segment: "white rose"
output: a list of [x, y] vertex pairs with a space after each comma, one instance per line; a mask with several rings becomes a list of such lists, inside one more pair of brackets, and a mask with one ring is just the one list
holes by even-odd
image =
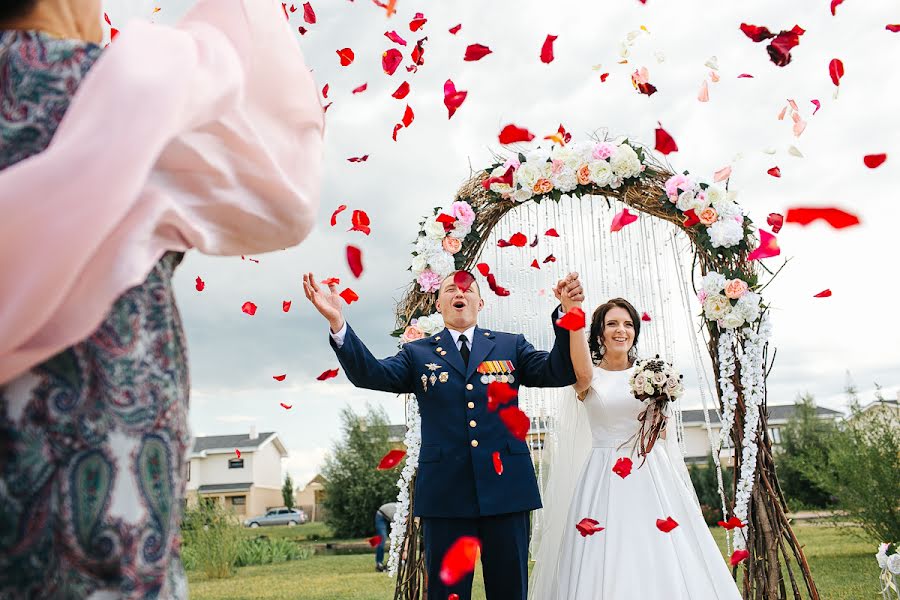
[[739, 205], [729, 200], [721, 200], [712, 204], [713, 208], [715, 208], [719, 216], [719, 219], [730, 219], [736, 216], [743, 216], [743, 211]]
[[887, 569], [887, 564], [888, 558], [886, 554], [881, 550], [876, 556], [878, 564], [881, 569]]
[[652, 395], [654, 393], [654, 389], [652, 385], [653, 384], [648, 384], [644, 386], [643, 391], [644, 393], [648, 395]]
[[731, 309], [730, 300], [724, 295], [716, 293], [717, 294], [710, 294], [704, 303], [704, 311], [708, 319], [713, 320], [718, 320], [724, 317]]
[[433, 324], [428, 316], [424, 316], [418, 318], [416, 325], [420, 329], [427, 335], [431, 335], [430, 332], [433, 326]]
[[695, 212], [695, 214], [699, 214], [701, 211], [709, 206], [709, 202], [708, 198], [700, 194], [696, 194], [690, 202], [688, 202], [688, 206], [687, 210], [693, 209]]
[[610, 158], [610, 164], [614, 173], [621, 178], [626, 178], [633, 177], [639, 174], [641, 169], [641, 162], [634, 150], [628, 144], [621, 144], [616, 150]]
[[551, 155], [551, 160], [560, 161], [569, 169], [576, 172], [578, 168], [582, 163], [582, 154], [575, 149], [568, 146], [555, 149]]
[[900, 575], [900, 554], [895, 553], [891, 555], [887, 558], [887, 568], [892, 574], [896, 575]]
[[423, 272], [427, 268], [427, 263], [426, 258], [421, 254], [412, 257], [411, 266], [412, 272], [417, 276]]
[[543, 176], [544, 170], [539, 164], [527, 162], [523, 164], [516, 170], [514, 178], [515, 182], [530, 191], [532, 191], [537, 181]]
[[577, 188], [578, 182], [576, 171], [565, 167], [558, 175], [551, 177], [551, 183], [564, 194]]
[[442, 251], [428, 257], [428, 263], [433, 271], [443, 278], [451, 274], [455, 269], [455, 260], [453, 256], [446, 252]]
[[676, 207], [683, 212], [689, 210], [694, 207], [696, 200], [694, 193], [690, 191], [685, 191], [680, 193], [677, 199], [676, 203]]
[[549, 160], [551, 155], [549, 150], [541, 147], [536, 147], [525, 153], [526, 163], [531, 163], [534, 165], [545, 163]]
[[743, 238], [743, 226], [732, 219], [721, 219], [720, 219], [707, 228], [712, 246], [716, 248], [723, 247], [728, 248], [737, 245]]
[[624, 182], [623, 178], [614, 174], [612, 179], [609, 184], [610, 189], [617, 189], [622, 186]]
[[516, 202], [522, 203], [532, 198], [534, 194], [532, 188], [519, 187], [521, 188], [515, 190], [511, 195], [511, 198]]
[[709, 272], [702, 278], [702, 289], [710, 295], [717, 294], [723, 290], [727, 282], [726, 277], [716, 272]]
[[711, 184], [705, 189], [706, 199], [714, 206], [724, 201], [726, 196], [724, 188], [722, 186], [715, 184]]
[[429, 238], [437, 240], [442, 240], [446, 235], [444, 225], [432, 217], [426, 221], [424, 231]]
[[592, 182], [599, 187], [605, 187], [611, 182], [613, 175], [610, 165], [606, 160], [598, 160], [590, 163], [589, 165], [590, 177]]
[[578, 141], [568, 146], [579, 158], [577, 166], [588, 163], [592, 160], [592, 155], [596, 142], [592, 141]]
[[433, 328], [431, 333], [437, 333], [445, 328], [445, 325], [443, 317], [440, 313], [435, 313], [429, 317], [432, 323]]
[[667, 381], [667, 376], [662, 372], [656, 372], [658, 373], [653, 373], [652, 377], [652, 381], [654, 385], [658, 386], [662, 386]]
[[466, 226], [462, 225], [459, 221], [457, 221], [458, 225], [451, 230], [448, 235], [457, 239], [463, 240], [471, 231], [471, 226]]
[[722, 327], [726, 329], [736, 329], [744, 324], [744, 316], [739, 311], [731, 310], [720, 319], [719, 322]]
[[420, 236], [417, 240], [415, 249], [418, 254], [426, 257], [439, 251], [442, 251], [442, 239], [436, 239], [425, 236]]

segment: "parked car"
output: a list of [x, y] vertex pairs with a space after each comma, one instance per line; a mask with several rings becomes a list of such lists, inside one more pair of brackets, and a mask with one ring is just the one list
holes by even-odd
[[254, 528], [262, 526], [271, 526], [282, 525], [293, 526], [307, 522], [308, 518], [303, 510], [299, 509], [276, 508], [268, 510], [266, 514], [246, 519], [243, 523], [244, 526]]

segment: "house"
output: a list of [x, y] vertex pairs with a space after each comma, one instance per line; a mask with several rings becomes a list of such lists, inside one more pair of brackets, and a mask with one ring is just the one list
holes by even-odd
[[876, 394], [877, 398], [876, 400], [859, 408], [859, 411], [851, 415], [850, 419], [866, 419], [878, 415], [886, 415], [890, 416], [891, 412], [895, 418], [900, 416], [900, 390], [898, 390], [894, 399], [885, 399], [880, 393]]
[[251, 516], [264, 513], [267, 509], [284, 505], [281, 491], [282, 483], [282, 460], [289, 455], [275, 431], [257, 434], [255, 426], [246, 434], [196, 437], [187, 465], [187, 505], [195, 505], [201, 498], [216, 502], [233, 510], [239, 515]]
[[306, 514], [311, 522], [324, 521], [325, 517], [324, 505], [325, 489], [325, 485], [327, 481], [320, 473], [313, 478], [302, 488], [298, 488], [295, 492], [295, 501], [296, 507], [302, 509]]

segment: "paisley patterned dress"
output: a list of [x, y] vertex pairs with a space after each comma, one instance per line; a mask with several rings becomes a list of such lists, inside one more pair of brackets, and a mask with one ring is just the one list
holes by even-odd
[[[0, 387], [0, 598], [80, 599], [85, 598], [187, 598], [186, 582], [179, 556], [185, 458], [190, 439], [187, 417], [189, 386], [185, 340], [170, 281], [182, 255], [168, 252], [156, 265], [143, 284], [128, 290], [115, 302], [101, 326], [89, 337]], [[56, 39], [36, 32], [0, 31], [0, 170], [47, 148], [77, 88], [101, 53], [101, 47], [86, 42]], [[41, 202], [24, 194], [22, 202]]]

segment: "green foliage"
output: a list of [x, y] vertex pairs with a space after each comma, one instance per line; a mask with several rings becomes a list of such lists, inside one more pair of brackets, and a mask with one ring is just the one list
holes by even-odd
[[[700, 502], [702, 513], [707, 524], [714, 525], [720, 520], [726, 520], [722, 513], [722, 503], [719, 495], [716, 468], [712, 455], [709, 455], [706, 465], [696, 464], [689, 465], [688, 470], [696, 493]], [[733, 474], [731, 469], [723, 468], [722, 472], [724, 489], [726, 493], [726, 501], [729, 497], [733, 486]]]
[[829, 491], [813, 481], [805, 474], [807, 470], [804, 465], [828, 464], [828, 441], [837, 433], [837, 424], [832, 421], [818, 418], [813, 398], [810, 394], [803, 394], [797, 399], [795, 412], [781, 431], [781, 449], [776, 458], [776, 468], [778, 480], [785, 495], [790, 509], [795, 510], [802, 508], [824, 508], [834, 505], [835, 499]]
[[242, 539], [236, 561], [238, 567], [279, 563], [294, 560], [304, 560], [310, 558], [314, 553], [312, 548], [308, 546], [302, 546], [291, 540], [282, 538], [275, 538], [260, 537], [252, 539]]
[[388, 436], [388, 418], [383, 409], [369, 406], [365, 418], [360, 418], [347, 406], [342, 412], [342, 437], [326, 460], [322, 474], [326, 480], [324, 501], [328, 524], [339, 538], [365, 537], [374, 531], [374, 513], [380, 505], [396, 497], [396, 484], [399, 468], [388, 471], [377, 471], [376, 467], [383, 456], [392, 449]]
[[846, 423], [825, 440], [826, 460], [806, 461], [801, 464], [802, 473], [816, 484], [836, 496], [843, 513], [840, 518], [856, 522], [870, 535], [879, 540], [892, 541], [900, 539], [900, 445], [900, 414], [894, 406], [885, 404], [863, 412], [858, 405], [851, 406], [852, 414]]
[[286, 474], [284, 483], [281, 491], [282, 491], [284, 506], [289, 509], [294, 509], [294, 486], [290, 474]]
[[235, 514], [216, 503], [201, 500], [197, 507], [189, 509], [185, 513], [183, 529], [185, 545], [182, 550], [182, 556], [186, 568], [194, 568], [203, 571], [207, 577], [214, 579], [231, 577], [235, 572], [235, 565], [241, 541], [241, 526]]

